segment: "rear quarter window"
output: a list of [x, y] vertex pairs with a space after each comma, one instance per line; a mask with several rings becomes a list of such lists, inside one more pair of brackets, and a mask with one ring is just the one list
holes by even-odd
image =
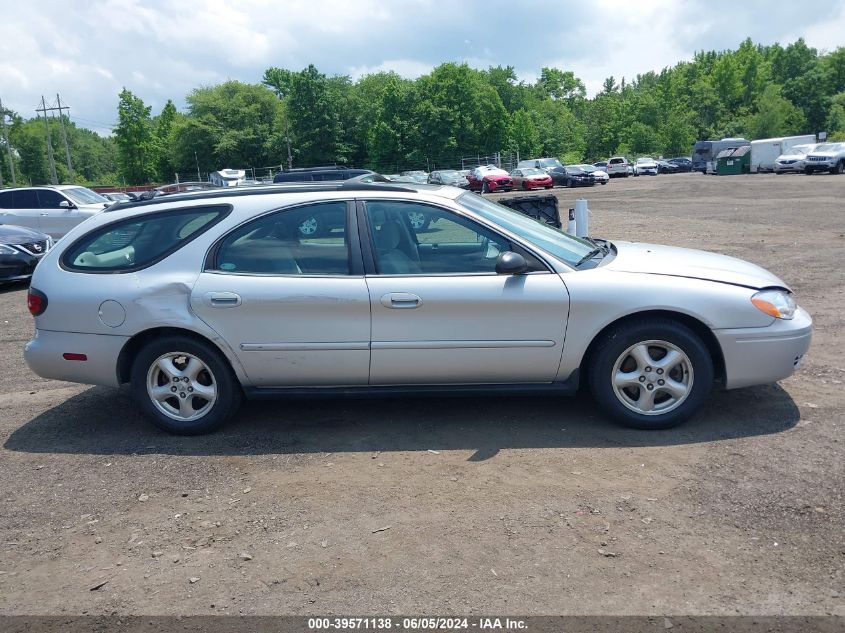
[[78, 239], [62, 254], [61, 265], [67, 270], [91, 273], [114, 273], [133, 272], [150, 266], [166, 258], [225, 218], [232, 209], [228, 204], [205, 207], [195, 207], [188, 209], [163, 211], [140, 215], [115, 222], [99, 228]]

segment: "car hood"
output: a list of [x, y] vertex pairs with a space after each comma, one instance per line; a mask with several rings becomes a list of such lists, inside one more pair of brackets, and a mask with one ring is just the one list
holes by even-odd
[[806, 158], [806, 154], [782, 154], [777, 159], [778, 161], [787, 160], [803, 160]]
[[743, 260], [719, 254], [698, 250], [642, 243], [620, 242], [613, 241], [618, 251], [617, 256], [604, 267], [610, 270], [625, 272], [652, 274], [692, 278], [747, 287], [758, 289], [769, 287], [789, 288], [780, 278], [761, 267]]
[[14, 245], [36, 241], [48, 240], [48, 236], [41, 232], [27, 227], [12, 225], [0, 225], [0, 244], [10, 244]]
[[483, 175], [482, 178], [483, 179], [485, 178], [495, 180], [501, 180], [505, 179], [510, 180], [511, 176], [507, 174], [492, 174], [488, 173]]

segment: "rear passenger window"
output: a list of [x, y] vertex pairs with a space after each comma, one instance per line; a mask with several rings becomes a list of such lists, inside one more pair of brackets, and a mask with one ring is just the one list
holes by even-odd
[[0, 192], [0, 209], [8, 209], [13, 208], [13, 192], [9, 191], [10, 192]]
[[257, 219], [233, 231], [218, 246], [212, 267], [218, 271], [231, 273], [277, 275], [350, 275], [346, 201], [311, 205], [274, 213]]
[[151, 213], [116, 222], [100, 228], [77, 240], [63, 255], [62, 264], [66, 269], [84, 272], [114, 273], [137, 271], [160, 261], [203, 233], [226, 216], [230, 210], [230, 206], [213, 206]]

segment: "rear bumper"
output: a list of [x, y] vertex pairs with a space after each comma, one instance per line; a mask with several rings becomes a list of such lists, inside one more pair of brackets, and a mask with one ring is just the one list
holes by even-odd
[[[72, 333], [36, 329], [34, 336], [25, 346], [24, 355], [26, 361], [32, 371], [43, 378], [98, 385], [115, 386], [119, 384], [117, 373], [118, 357], [129, 337], [121, 336]], [[63, 358], [64, 353], [84, 354], [88, 357], [86, 361], [68, 361]]]
[[812, 320], [809, 313], [798, 307], [794, 318], [788, 321], [777, 320], [771, 325], [764, 328], [745, 328], [713, 331], [723, 352], [726, 373], [725, 388], [731, 389], [755, 385], [772, 383], [790, 376], [799, 366], [810, 345], [812, 334]]

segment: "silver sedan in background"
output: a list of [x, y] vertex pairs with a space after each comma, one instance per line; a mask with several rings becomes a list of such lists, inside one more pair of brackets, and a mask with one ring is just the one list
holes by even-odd
[[[37, 266], [28, 298], [37, 329], [24, 354], [34, 372], [46, 378], [112, 386], [128, 383], [143, 410], [156, 425], [173, 433], [196, 434], [211, 431], [235, 414], [242, 397], [458, 393], [571, 393], [586, 383], [604, 412], [624, 424], [643, 429], [667, 428], [688, 419], [706, 400], [715, 382], [728, 389], [776, 381], [792, 374], [811, 342], [811, 317], [796, 304], [787, 283], [754, 264], [717, 254], [649, 244], [576, 238], [467, 191], [448, 186], [346, 182], [297, 186], [272, 186], [234, 191], [180, 193], [112, 207], [71, 231]], [[319, 235], [304, 235], [297, 227], [314, 216], [332, 228]], [[422, 228], [409, 220], [420, 212], [433, 220]]]

